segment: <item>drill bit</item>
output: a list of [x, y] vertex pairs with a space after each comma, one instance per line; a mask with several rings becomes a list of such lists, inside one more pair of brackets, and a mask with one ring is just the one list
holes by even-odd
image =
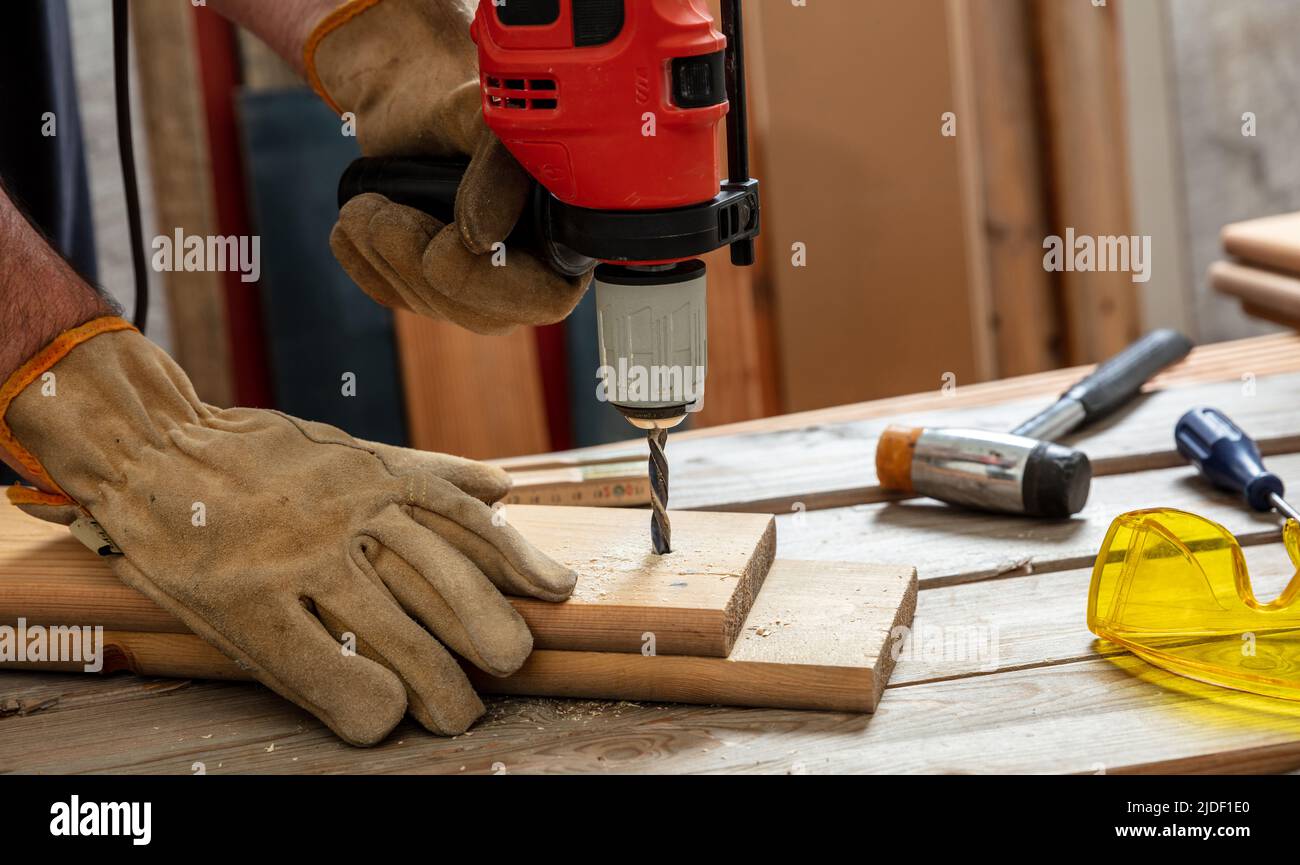
[[652, 511], [651, 532], [654, 548], [657, 554], [663, 555], [671, 552], [671, 526], [666, 510], [668, 502], [668, 480], [669, 474], [665, 450], [668, 431], [664, 429], [650, 429], [647, 433], [649, 448], [649, 473]]

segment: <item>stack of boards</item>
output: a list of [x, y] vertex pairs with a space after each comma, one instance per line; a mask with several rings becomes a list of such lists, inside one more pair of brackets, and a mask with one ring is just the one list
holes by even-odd
[[[874, 711], [893, 666], [899, 627], [911, 625], [918, 583], [912, 567], [776, 560], [775, 520], [766, 514], [679, 512], [673, 513], [675, 551], [664, 557], [651, 553], [645, 510], [511, 505], [506, 518], [536, 546], [580, 575], [573, 599], [561, 604], [511, 599], [534, 633], [536, 649], [522, 668], [509, 678], [495, 678], [470, 670], [479, 688], [487, 693], [865, 712]], [[104, 562], [71, 537], [66, 528], [34, 520], [7, 504], [0, 504], [0, 625], [99, 625], [105, 628], [105, 672], [128, 670], [141, 675], [238, 680], [250, 677], [147, 598], [118, 582]], [[81, 669], [80, 663], [5, 663], [0, 666]]]
[[1250, 220], [1226, 226], [1222, 233], [1223, 248], [1231, 259], [1214, 263], [1210, 270], [1211, 283], [1218, 292], [1237, 298], [1247, 314], [1273, 321], [1295, 328], [1300, 328], [1300, 212]]

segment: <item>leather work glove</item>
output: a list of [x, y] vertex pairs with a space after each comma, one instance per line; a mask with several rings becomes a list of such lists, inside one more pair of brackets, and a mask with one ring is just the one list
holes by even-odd
[[63, 334], [13, 375], [0, 391], [0, 444], [44, 490], [10, 486], [9, 499], [33, 516], [64, 523], [89, 515], [123, 554], [109, 558], [117, 577], [167, 610], [275, 691], [318, 717], [342, 738], [359, 746], [379, 742], [409, 711], [427, 729], [446, 736], [463, 732], [485, 709], [447, 648], [494, 676], [512, 674], [530, 654], [533, 638], [502, 592], [559, 602], [570, 596], [576, 575], [539, 552], [511, 527], [494, 523], [490, 505], [508, 491], [510, 478], [498, 469], [466, 460], [361, 442], [332, 427], [260, 409], [216, 409], [199, 402], [185, 374], [165, 353], [119, 318], [101, 318]]
[[468, 34], [475, 4], [458, 0], [352, 0], [319, 23], [304, 49], [306, 66], [312, 86], [335, 111], [355, 113], [359, 143], [365, 156], [471, 157], [456, 200], [454, 223], [448, 225], [418, 210], [399, 205], [376, 193], [360, 195], [345, 204], [330, 239], [334, 254], [353, 280], [379, 303], [451, 321], [481, 334], [501, 334], [521, 325], [551, 324], [568, 316], [587, 288], [590, 274], [568, 280], [526, 250], [507, 248], [505, 266], [493, 266], [492, 246], [509, 236], [528, 201], [532, 179], [483, 122], [476, 48]]

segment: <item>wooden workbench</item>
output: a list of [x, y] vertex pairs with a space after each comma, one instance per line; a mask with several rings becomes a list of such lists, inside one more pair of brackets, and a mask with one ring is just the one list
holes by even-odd
[[[909, 559], [917, 565], [922, 585], [915, 623], [876, 715], [511, 698], [491, 699], [487, 718], [461, 737], [440, 740], [406, 722], [380, 747], [364, 750], [342, 744], [314, 719], [263, 688], [246, 684], [26, 673], [0, 673], [0, 771], [191, 773], [200, 762], [208, 773], [265, 772], [1072, 772], [1289, 770], [1300, 767], [1300, 705], [1216, 689], [1174, 677], [1123, 654], [1101, 654], [1083, 623], [1090, 564], [1111, 518], [1133, 508], [1167, 505], [1193, 510], [1227, 525], [1242, 541], [1257, 584], [1280, 588], [1290, 577], [1277, 520], [1246, 512], [1228, 497], [1207, 490], [1172, 452], [1174, 419], [1194, 403], [1220, 406], [1260, 440], [1274, 471], [1300, 485], [1300, 337], [1285, 335], [1207, 347], [1156, 381], [1139, 403], [1074, 441], [1092, 454], [1099, 469], [1088, 506], [1075, 520], [1046, 523], [955, 511], [924, 500], [894, 503], [876, 487], [871, 465], [875, 434], [889, 419], [1009, 427], [1081, 374], [1073, 370], [785, 417], [678, 436], [672, 443], [675, 503], [777, 512], [779, 554], [790, 558], [873, 562]], [[512, 463], [519, 468], [626, 458], [637, 446], [621, 445]]]

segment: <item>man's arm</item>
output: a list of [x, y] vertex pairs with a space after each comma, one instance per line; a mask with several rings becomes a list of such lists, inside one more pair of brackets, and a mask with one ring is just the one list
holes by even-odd
[[[0, 186], [0, 276], [0, 383], [5, 382], [28, 359], [62, 332], [98, 317], [117, 314], [118, 310], [79, 276], [28, 221]], [[27, 475], [0, 449], [0, 458], [21, 474]]]
[[0, 187], [0, 298], [0, 382], [4, 381], [28, 359], [61, 332], [97, 317], [118, 314], [113, 305], [80, 277], [25, 218]]
[[330, 12], [342, 4], [343, 0], [276, 0], [272, 3], [265, 0], [208, 0], [208, 6], [223, 16], [253, 33], [293, 66], [296, 71], [303, 75], [303, 48], [314, 27]]

